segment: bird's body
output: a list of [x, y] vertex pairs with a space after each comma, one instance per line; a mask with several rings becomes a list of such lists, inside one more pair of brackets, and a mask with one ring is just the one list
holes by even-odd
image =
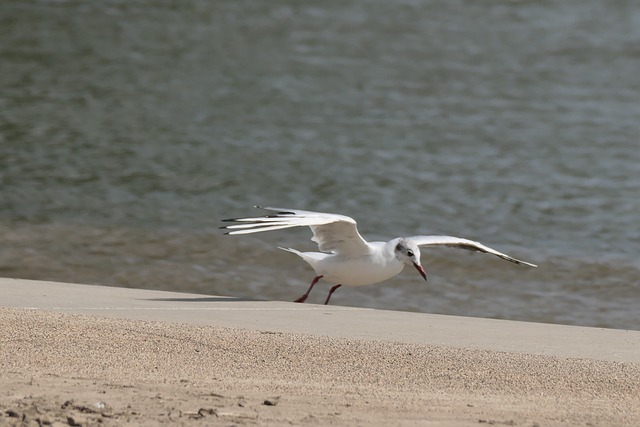
[[393, 256], [393, 247], [389, 247], [389, 243], [379, 242], [369, 242], [370, 247], [368, 252], [354, 256], [342, 256], [335, 254], [315, 252], [302, 252], [289, 248], [281, 248], [299, 256], [309, 264], [318, 275], [322, 275], [325, 280], [349, 286], [362, 286], [377, 283], [392, 278], [401, 272], [406, 265]]
[[535, 265], [513, 258], [475, 241], [449, 236], [417, 236], [393, 239], [387, 242], [368, 242], [361, 237], [352, 218], [342, 215], [299, 210], [263, 207], [262, 209], [277, 212], [276, 214], [252, 218], [242, 218], [223, 220], [236, 223], [224, 228], [233, 230], [226, 234], [246, 234], [283, 229], [301, 226], [309, 226], [313, 233], [313, 241], [317, 243], [321, 252], [302, 252], [289, 248], [279, 248], [297, 254], [312, 267], [317, 274], [308, 290], [297, 302], [304, 302], [315, 284], [322, 278], [336, 284], [331, 290], [325, 304], [327, 304], [333, 292], [342, 285], [353, 286], [361, 286], [377, 283], [391, 278], [400, 273], [406, 265], [413, 265], [426, 281], [426, 274], [420, 262], [420, 246], [447, 246], [489, 253], [514, 263], [535, 267]]

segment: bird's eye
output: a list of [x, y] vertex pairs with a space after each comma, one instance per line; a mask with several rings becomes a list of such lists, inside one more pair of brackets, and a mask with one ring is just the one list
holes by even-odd
[[414, 256], [414, 252], [412, 250], [408, 250], [407, 253], [407, 254], [409, 257], [413, 257]]

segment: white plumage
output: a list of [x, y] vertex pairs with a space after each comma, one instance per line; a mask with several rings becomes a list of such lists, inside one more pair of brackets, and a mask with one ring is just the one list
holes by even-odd
[[309, 226], [313, 233], [312, 241], [317, 242], [320, 252], [302, 252], [289, 248], [279, 248], [297, 254], [312, 267], [317, 274], [306, 293], [295, 301], [304, 303], [315, 284], [322, 278], [334, 283], [325, 302], [327, 304], [333, 292], [342, 285], [359, 286], [381, 282], [395, 276], [402, 271], [405, 265], [413, 265], [426, 281], [426, 274], [420, 262], [420, 246], [446, 246], [488, 253], [514, 263], [532, 267], [536, 265], [517, 259], [472, 240], [449, 236], [417, 236], [393, 239], [387, 242], [366, 242], [358, 232], [356, 221], [345, 215], [299, 210], [256, 206], [276, 213], [259, 217], [227, 219], [222, 221], [235, 223], [221, 228], [232, 230], [226, 233], [231, 235], [246, 234], [304, 226]]

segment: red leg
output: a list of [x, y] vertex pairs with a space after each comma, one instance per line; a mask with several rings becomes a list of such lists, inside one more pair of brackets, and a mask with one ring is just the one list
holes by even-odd
[[320, 275], [316, 277], [315, 277], [307, 291], [300, 297], [293, 302], [304, 303], [308, 297], [311, 291], [314, 286], [323, 276], [324, 275]]
[[338, 285], [335, 285], [331, 288], [326, 300], [324, 304], [327, 305], [331, 297], [335, 290], [336, 290], [343, 285], [340, 284], [336, 284]]

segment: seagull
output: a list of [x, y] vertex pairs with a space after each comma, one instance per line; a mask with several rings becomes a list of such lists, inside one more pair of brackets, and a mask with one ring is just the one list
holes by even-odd
[[451, 236], [423, 236], [399, 237], [386, 242], [368, 242], [358, 233], [356, 220], [344, 215], [282, 208], [255, 206], [257, 208], [275, 213], [259, 217], [225, 219], [221, 221], [235, 223], [221, 228], [232, 230], [224, 234], [239, 235], [307, 226], [311, 229], [313, 236], [311, 240], [318, 244], [320, 252], [303, 252], [290, 248], [278, 248], [297, 255], [310, 265], [316, 274], [307, 291], [293, 302], [304, 303], [315, 285], [323, 278], [334, 284], [331, 288], [324, 304], [328, 304], [333, 293], [343, 285], [350, 286], [361, 286], [382, 282], [395, 276], [401, 272], [405, 265], [413, 266], [426, 282], [427, 278], [426, 272], [420, 261], [420, 246], [444, 246], [488, 253], [513, 263], [533, 267], [537, 265], [514, 258], [475, 241]]

